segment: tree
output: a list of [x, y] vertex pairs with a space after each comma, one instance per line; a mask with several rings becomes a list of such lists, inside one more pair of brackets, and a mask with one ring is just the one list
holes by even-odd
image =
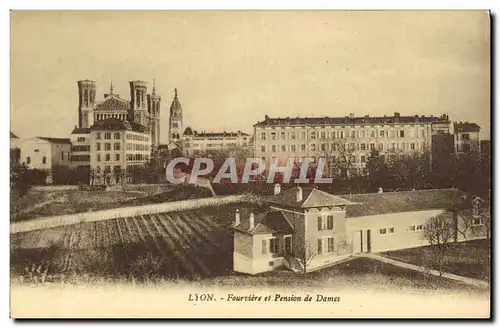
[[367, 162], [366, 166], [368, 171], [369, 180], [369, 184], [371, 189], [376, 190], [381, 187], [385, 185], [389, 179], [388, 169], [384, 157], [380, 155], [379, 150], [373, 149], [370, 153]]
[[320, 151], [320, 157], [325, 158], [326, 163], [324, 175], [326, 177], [336, 177], [342, 179], [346, 179], [355, 176], [356, 172], [354, 169], [355, 158], [354, 154], [356, 150], [356, 144], [343, 141], [335, 141], [329, 144], [328, 143], [320, 145], [325, 149]]
[[311, 247], [310, 242], [302, 246], [296, 247], [294, 253], [293, 258], [287, 258], [288, 264], [293, 271], [301, 271], [303, 275], [306, 275], [309, 267], [312, 261], [317, 255], [317, 253], [314, 248]]
[[429, 248], [430, 252], [426, 256], [426, 261], [430, 262], [430, 266], [437, 270], [440, 278], [445, 272], [448, 252], [453, 242], [454, 234], [454, 228], [451, 222], [444, 217], [438, 217], [430, 218], [424, 226], [423, 231], [423, 236], [430, 246]]

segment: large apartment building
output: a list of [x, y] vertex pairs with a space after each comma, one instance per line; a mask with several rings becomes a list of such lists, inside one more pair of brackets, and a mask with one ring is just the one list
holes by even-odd
[[434, 116], [403, 116], [395, 112], [393, 116], [371, 117], [367, 115], [363, 117], [357, 117], [352, 114], [345, 117], [321, 117], [271, 118], [266, 115], [265, 119], [254, 125], [254, 153], [256, 157], [260, 157], [265, 160], [284, 159], [302, 160], [304, 158], [311, 158], [315, 161], [322, 156], [332, 163], [339, 160], [347, 160], [351, 163], [352, 169], [362, 173], [366, 166], [366, 162], [371, 150], [377, 149], [383, 154], [388, 151], [399, 151], [407, 153], [428, 149], [431, 145], [432, 136], [441, 133], [450, 133], [450, 123], [448, 115]]
[[236, 149], [246, 149], [249, 147], [250, 135], [240, 131], [234, 132], [202, 132], [194, 131], [189, 127], [187, 127], [182, 136], [183, 142], [183, 149], [186, 156], [190, 156], [212, 152], [225, 151], [230, 151]]

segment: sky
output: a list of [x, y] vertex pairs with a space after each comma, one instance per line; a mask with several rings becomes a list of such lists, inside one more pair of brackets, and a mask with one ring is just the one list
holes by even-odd
[[449, 115], [451, 120], [475, 122], [482, 127], [481, 138], [490, 139], [490, 31], [489, 14], [484, 11], [404, 11], [398, 12], [376, 11], [197, 11], [48, 12], [12, 11], [11, 16], [11, 131], [22, 138], [38, 136], [68, 137], [78, 119], [78, 80], [91, 79], [97, 82], [97, 101], [102, 100], [113, 80], [114, 92], [129, 100], [128, 81], [141, 79], [149, 83], [148, 93], [155, 78], [157, 93], [161, 93], [161, 142], [168, 142], [168, 110], [173, 97], [173, 89], [177, 87], [184, 114], [184, 125], [196, 130], [253, 132], [253, 125], [268, 115], [272, 117], [368, 115], [372, 116], [391, 115], [396, 112], [406, 115]]

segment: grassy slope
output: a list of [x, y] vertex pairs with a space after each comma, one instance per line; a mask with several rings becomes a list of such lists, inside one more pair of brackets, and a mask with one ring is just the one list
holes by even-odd
[[[476, 240], [458, 243], [452, 245], [446, 258], [445, 271], [455, 274], [478, 279], [489, 281], [490, 273], [490, 245], [489, 240]], [[382, 253], [391, 258], [405, 262], [420, 265], [425, 263], [432, 268], [436, 268], [436, 265], [431, 256], [429, 256], [431, 246], [419, 247]]]

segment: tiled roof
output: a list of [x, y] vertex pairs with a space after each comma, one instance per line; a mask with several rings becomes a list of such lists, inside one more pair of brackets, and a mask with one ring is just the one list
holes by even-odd
[[412, 116], [401, 116], [396, 112], [394, 116], [372, 117], [367, 116], [361, 117], [348, 116], [344, 117], [301, 117], [271, 118], [266, 115], [265, 120], [257, 123], [253, 126], [281, 126], [304, 125], [352, 125], [375, 124], [389, 124], [394, 123], [407, 124], [420, 123], [424, 124], [435, 123], [449, 123], [449, 119], [447, 115], [443, 115], [439, 117], [429, 116], [420, 116], [416, 115]]
[[113, 94], [108, 94], [106, 98], [101, 102], [95, 105], [97, 106], [94, 108], [98, 111], [111, 111], [115, 110], [118, 111], [129, 110], [130, 106], [130, 105], [129, 101], [119, 98], [117, 95]]
[[475, 123], [463, 122], [454, 122], [454, 131], [457, 132], [479, 132], [480, 130], [480, 126]]
[[72, 130], [71, 134], [89, 134], [91, 129], [89, 128], [83, 128], [75, 127], [73, 131]]
[[430, 190], [425, 190], [363, 194], [341, 195], [341, 197], [358, 204], [346, 206], [347, 217], [355, 217], [376, 215], [405, 212], [426, 210], [439, 209], [450, 209], [454, 207], [468, 207], [472, 198], [471, 194], [455, 189], [434, 189]]
[[92, 125], [91, 130], [127, 130], [139, 132], [144, 132], [148, 131], [147, 127], [137, 123], [124, 121], [117, 119], [113, 118], [109, 118], [104, 120], [98, 121]]
[[61, 138], [43, 137], [37, 137], [37, 138], [56, 144], [71, 144], [71, 142], [69, 138]]
[[302, 208], [306, 208], [328, 206], [336, 206], [349, 205], [353, 203], [338, 196], [336, 196], [314, 188], [302, 188], [302, 201], [297, 202], [297, 187], [281, 192], [280, 194], [271, 196], [266, 199], [269, 203], [273, 203], [290, 207]]
[[10, 132], [10, 138], [19, 139], [18, 135], [17, 137], [13, 132]]
[[259, 234], [267, 234], [279, 232], [288, 233], [292, 233], [293, 229], [288, 221], [284, 215], [281, 211], [269, 211], [258, 213], [254, 213], [254, 228], [249, 230], [249, 211], [240, 211], [240, 224], [234, 227], [236, 230], [254, 235]]

